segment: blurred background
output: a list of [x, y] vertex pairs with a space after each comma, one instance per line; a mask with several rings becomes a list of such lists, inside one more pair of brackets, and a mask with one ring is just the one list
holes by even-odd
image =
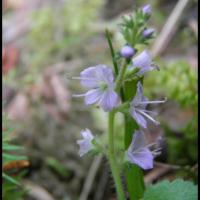
[[[85, 107], [82, 99], [75, 99], [70, 96], [84, 91], [77, 80], [70, 80], [70, 77], [79, 75], [80, 71], [89, 66], [96, 65], [101, 63], [112, 66], [109, 49], [104, 35], [105, 27], [111, 31], [114, 45], [117, 50], [124, 44], [117, 25], [120, 21], [121, 15], [130, 13], [136, 8], [141, 7], [147, 3], [152, 4], [153, 12], [149, 25], [157, 30], [157, 37], [151, 43], [150, 47], [156, 63], [160, 68], [159, 72], [152, 72], [147, 75], [144, 82], [144, 93], [151, 99], [158, 99], [165, 96], [169, 99], [166, 104], [154, 107], [158, 114], [161, 125], [150, 129], [149, 140], [153, 140], [156, 136], [161, 135], [164, 139], [162, 143], [163, 153], [156, 161], [155, 168], [145, 173], [145, 180], [147, 184], [154, 183], [163, 179], [172, 180], [178, 176], [197, 183], [197, 71], [197, 0], [150, 0], [72, 0], [3, 0], [3, 44], [2, 48], [3, 74], [3, 110], [11, 120], [10, 126], [14, 127], [16, 138], [15, 142], [25, 147], [27, 156], [30, 163], [22, 182], [29, 191], [24, 198], [28, 200], [90, 200], [115, 199], [114, 185], [111, 178], [109, 167], [104, 157], [98, 157], [87, 156], [80, 158], [78, 154], [78, 148], [76, 141], [80, 136], [80, 129], [89, 128], [100, 137], [104, 137], [103, 133], [106, 128], [106, 115], [95, 108]], [[121, 118], [119, 117], [117, 126], [119, 141], [121, 140], [123, 128]]]

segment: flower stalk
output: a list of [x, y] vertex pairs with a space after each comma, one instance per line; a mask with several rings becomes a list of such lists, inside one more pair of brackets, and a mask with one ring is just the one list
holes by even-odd
[[[126, 179], [127, 197], [131, 200], [138, 200], [142, 198], [145, 188], [143, 170], [145, 170], [153, 168], [153, 158], [160, 153], [160, 148], [151, 151], [149, 147], [153, 145], [146, 144], [145, 135], [141, 129], [148, 129], [148, 123], [160, 124], [153, 117], [156, 113], [147, 109], [147, 105], [152, 104], [163, 103], [167, 100], [161, 100], [151, 101], [143, 95], [143, 79], [145, 74], [157, 68], [151, 60], [151, 56], [147, 49], [139, 51], [136, 47], [137, 43], [147, 45], [153, 30], [146, 28], [146, 23], [151, 14], [151, 5], [147, 5], [141, 9], [137, 10], [134, 16], [124, 17], [121, 26], [121, 32], [126, 42], [120, 50], [116, 51], [114, 50], [109, 32], [106, 29], [105, 33], [110, 50], [113, 64], [113, 70], [107, 65], [101, 64], [84, 69], [76, 79], [80, 79], [82, 85], [88, 91], [84, 94], [76, 95], [78, 97], [84, 97], [86, 105], [95, 105], [104, 110], [104, 112], [108, 112], [108, 148], [104, 148], [101, 142], [97, 142], [95, 138], [88, 129], [82, 132], [83, 139], [78, 141], [80, 148], [79, 154], [81, 156], [91, 151], [94, 151], [105, 154], [109, 162], [116, 189], [118, 200], [125, 200], [126, 197], [121, 178], [121, 168], [122, 164], [125, 164], [123, 170]], [[119, 146], [115, 145], [116, 136], [114, 136], [115, 115], [118, 111], [124, 114], [124, 150], [122, 155], [120, 155], [121, 161], [117, 159], [119, 155], [117, 154]], [[144, 30], [148, 30], [146, 34], [144, 38]], [[122, 67], [119, 67], [119, 63], [121, 63]]]
[[119, 72], [119, 74], [116, 81], [115, 90], [117, 92], [119, 92], [121, 88], [122, 82], [123, 82], [126, 71], [127, 65], [126, 61], [125, 61], [122, 66], [122, 67]]
[[108, 153], [108, 157], [111, 169], [115, 184], [118, 198], [120, 200], [125, 200], [125, 196], [121, 180], [120, 175], [120, 171], [117, 164], [115, 157], [114, 139], [114, 121], [115, 113], [116, 112], [112, 111], [108, 114], [108, 149], [109, 147]]

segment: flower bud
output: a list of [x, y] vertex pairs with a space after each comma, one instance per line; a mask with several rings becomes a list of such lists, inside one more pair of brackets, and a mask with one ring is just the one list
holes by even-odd
[[143, 37], [148, 38], [152, 36], [155, 31], [153, 28], [147, 28], [149, 29], [145, 29], [142, 33]]
[[128, 45], [126, 45], [123, 47], [122, 48], [120, 52], [121, 56], [127, 58], [131, 58], [135, 53], [135, 49]]
[[148, 4], [146, 5], [142, 8], [143, 13], [147, 15], [151, 15], [152, 10], [151, 5]]

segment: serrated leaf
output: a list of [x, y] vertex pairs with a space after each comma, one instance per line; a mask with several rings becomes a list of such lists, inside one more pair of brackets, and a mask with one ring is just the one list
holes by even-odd
[[193, 183], [189, 181], [185, 181], [181, 179], [177, 179], [171, 182], [170, 182], [167, 180], [161, 182], [157, 184], [153, 185], [148, 188], [147, 189], [142, 200], [197, 200], [198, 197], [197, 192], [197, 188]]

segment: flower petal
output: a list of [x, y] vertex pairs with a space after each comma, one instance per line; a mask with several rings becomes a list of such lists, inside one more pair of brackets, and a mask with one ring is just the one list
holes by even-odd
[[153, 156], [151, 152], [146, 146], [145, 137], [143, 132], [138, 130], [134, 132], [132, 139], [132, 141], [126, 153], [126, 160], [127, 160], [132, 163], [137, 165], [146, 170], [147, 169], [149, 169], [153, 167]]
[[94, 137], [89, 129], [84, 129], [86, 130], [82, 130], [81, 133], [82, 137], [85, 139], [92, 140]]
[[139, 166], [143, 169], [145, 170], [150, 169], [154, 168], [153, 167], [153, 156], [151, 152], [148, 148], [143, 148], [141, 149], [140, 150], [140, 151], [132, 153], [131, 152], [127, 152], [127, 160], [130, 162]]
[[[132, 104], [133, 107], [138, 107], [136, 108], [143, 109], [143, 111], [146, 107], [148, 103], [147, 104], [143, 103], [143, 101], [148, 101], [148, 100], [147, 98], [143, 96], [143, 90], [142, 85], [139, 81], [137, 84], [137, 87], [136, 94], [131, 104]], [[141, 103], [142, 102], [142, 105]]]
[[89, 129], [87, 129], [82, 131], [81, 132], [82, 137], [83, 135], [83, 139], [79, 140], [77, 140], [77, 144], [78, 144], [80, 148], [79, 151], [79, 155], [82, 156], [90, 151], [93, 147], [92, 141], [94, 138], [94, 137]]
[[106, 83], [111, 86], [113, 84], [114, 78], [113, 73], [111, 68], [105, 65], [97, 65], [96, 68], [96, 76], [99, 81], [102, 82]]
[[132, 107], [130, 111], [131, 116], [135, 119], [138, 124], [139, 125], [143, 128], [145, 128], [146, 130], [147, 126], [147, 122], [145, 118]]
[[138, 67], [142, 68], [148, 66], [152, 65], [151, 64], [151, 58], [149, 52], [146, 50], [145, 50], [142, 52], [137, 56], [133, 59], [132, 60], [133, 65], [134, 67]]
[[112, 89], [109, 89], [105, 91], [104, 92], [98, 104], [100, 105], [105, 112], [110, 111], [119, 104], [119, 100], [120, 102], [118, 94]]
[[137, 86], [136, 94], [132, 102], [133, 105], [135, 106], [140, 105], [138, 104], [142, 101], [143, 97], [143, 90], [141, 82], [139, 82], [138, 81]]
[[138, 131], [135, 131], [133, 135], [132, 140], [130, 147], [131, 149], [128, 150], [135, 151], [136, 151], [140, 149], [145, 147], [146, 143], [144, 133], [142, 131], [136, 130]]
[[88, 91], [85, 95], [85, 103], [86, 105], [90, 105], [95, 103], [99, 101], [103, 94], [103, 92], [99, 89], [92, 89]]
[[81, 83], [84, 87], [89, 88], [97, 88], [99, 87], [101, 83], [105, 83], [109, 85], [107, 86], [112, 86], [113, 84], [114, 78], [113, 73], [111, 68], [106, 66], [107, 65], [97, 65], [88, 68], [82, 71], [80, 75]]
[[81, 157], [85, 154], [87, 153], [92, 149], [93, 145], [91, 144], [92, 143], [84, 140], [78, 140], [77, 143], [79, 145], [80, 149], [79, 150], [79, 154]]
[[151, 71], [157, 69], [153, 66], [145, 66], [147, 67], [142, 67], [139, 71], [139, 72], [135, 73], [139, 76], [141, 76], [145, 74], [146, 72]]
[[91, 66], [93, 67], [90, 67], [84, 70], [80, 73], [81, 83], [81, 85], [87, 88], [94, 88], [98, 87], [99, 81], [96, 76], [96, 66]]

